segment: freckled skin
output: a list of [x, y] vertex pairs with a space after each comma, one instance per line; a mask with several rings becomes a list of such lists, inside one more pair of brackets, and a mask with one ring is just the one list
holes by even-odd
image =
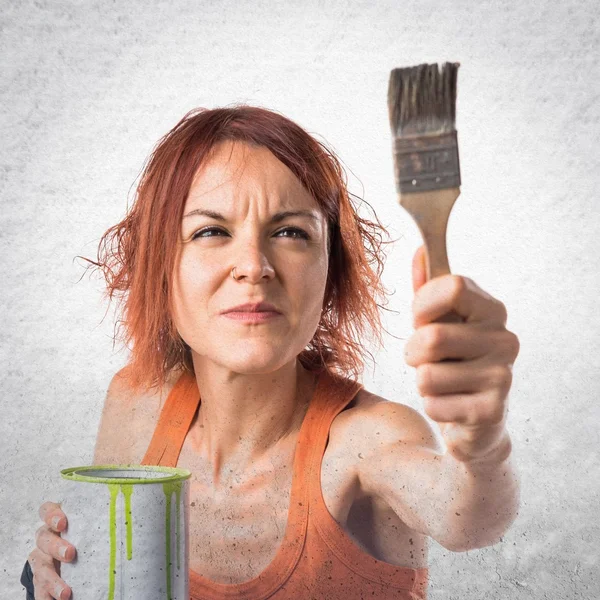
[[[285, 531], [291, 486], [291, 469], [294, 438], [289, 440], [289, 445], [263, 465], [259, 465], [242, 481], [227, 494], [217, 496], [197, 476], [192, 479], [191, 497], [196, 499], [190, 512], [191, 538], [199, 541], [191, 545], [191, 569], [214, 581], [224, 583], [239, 583], [253, 578], [268, 566], [280, 545]], [[359, 548], [374, 557], [392, 564], [417, 568], [427, 566], [427, 537], [408, 529], [395, 513], [379, 499], [359, 497], [349, 481], [351, 459], [347, 439], [340, 435], [336, 436], [341, 421], [373, 402], [376, 397], [362, 390], [353, 405], [339, 415], [332, 425], [329, 442], [323, 458], [321, 484], [325, 503], [330, 513]], [[191, 464], [185, 445], [178, 464], [191, 469], [193, 473], [203, 472], [199, 462]], [[235, 529], [225, 524], [235, 522]]]

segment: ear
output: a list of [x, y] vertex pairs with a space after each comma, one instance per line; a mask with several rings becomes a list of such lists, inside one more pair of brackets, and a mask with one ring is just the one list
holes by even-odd
[[415, 293], [427, 281], [426, 274], [426, 259], [425, 246], [421, 245], [417, 250], [413, 258], [412, 265], [412, 272], [413, 292]]

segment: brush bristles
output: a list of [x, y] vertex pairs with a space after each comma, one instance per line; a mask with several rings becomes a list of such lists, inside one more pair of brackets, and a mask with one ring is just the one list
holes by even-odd
[[388, 90], [388, 105], [390, 124], [394, 137], [447, 133], [454, 131], [455, 127], [456, 82], [459, 63], [445, 62], [440, 70], [437, 64], [422, 64], [418, 66], [405, 68], [396, 68], [391, 71]]

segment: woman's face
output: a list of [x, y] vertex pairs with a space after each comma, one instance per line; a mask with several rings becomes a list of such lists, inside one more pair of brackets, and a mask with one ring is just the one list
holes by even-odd
[[[174, 272], [173, 309], [175, 324], [183, 340], [191, 347], [195, 362], [208, 360], [240, 373], [256, 374], [274, 371], [291, 361], [307, 346], [314, 334], [321, 317], [328, 267], [326, 220], [315, 201], [289, 169], [267, 149], [229, 141], [216, 145], [214, 155], [197, 172], [185, 205], [181, 228], [181, 244]], [[282, 315], [262, 322], [249, 322], [229, 318], [221, 312], [242, 303], [271, 302]], [[288, 216], [281, 220], [271, 221], [281, 211], [307, 211], [311, 216]], [[201, 214], [202, 210], [221, 214], [224, 220]], [[236, 280], [230, 275], [234, 266]]]

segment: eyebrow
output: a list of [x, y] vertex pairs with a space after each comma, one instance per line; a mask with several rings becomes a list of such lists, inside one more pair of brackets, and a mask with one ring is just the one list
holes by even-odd
[[[318, 221], [318, 217], [312, 212], [305, 210], [297, 210], [295, 211], [283, 211], [274, 214], [269, 221], [269, 223], [278, 223], [289, 217], [296, 216], [303, 216]], [[184, 218], [195, 215], [206, 216], [221, 221], [227, 221], [226, 217], [219, 213], [208, 209], [196, 209], [184, 215]]]

